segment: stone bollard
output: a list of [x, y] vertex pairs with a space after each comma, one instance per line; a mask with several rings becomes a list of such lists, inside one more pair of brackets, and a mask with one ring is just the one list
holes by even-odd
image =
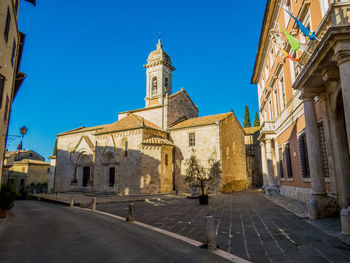
[[56, 200], [59, 200], [59, 194], [60, 193], [56, 192]]
[[128, 207], [129, 209], [128, 213], [128, 217], [127, 217], [126, 221], [133, 222], [134, 220], [134, 208], [133, 210], [134, 203], [129, 203]]
[[72, 196], [71, 198], [70, 207], [74, 207], [74, 197]]
[[92, 211], [96, 211], [96, 197], [93, 197], [92, 200], [92, 205], [91, 209]]
[[206, 218], [206, 230], [207, 248], [210, 250], [216, 250], [216, 232], [214, 220], [213, 216], [208, 215], [208, 216], [204, 217]]

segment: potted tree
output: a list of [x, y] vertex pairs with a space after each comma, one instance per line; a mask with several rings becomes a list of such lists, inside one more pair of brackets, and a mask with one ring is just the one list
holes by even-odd
[[186, 165], [187, 167], [185, 173], [185, 177], [184, 179], [189, 185], [191, 187], [195, 185], [199, 185], [201, 189], [201, 194], [199, 197], [199, 203], [202, 205], [208, 204], [209, 197], [207, 192], [205, 192], [205, 187], [210, 184], [211, 184], [219, 178], [221, 172], [220, 163], [219, 161], [215, 161], [214, 158], [209, 158], [208, 163], [208, 167], [204, 167], [200, 162], [197, 157], [193, 149], [191, 156], [186, 160]]
[[2, 218], [6, 217], [7, 210], [9, 210], [13, 207], [14, 203], [13, 203], [17, 196], [16, 190], [15, 189], [13, 185], [9, 184], [4, 184], [1, 186], [0, 195], [0, 218]]

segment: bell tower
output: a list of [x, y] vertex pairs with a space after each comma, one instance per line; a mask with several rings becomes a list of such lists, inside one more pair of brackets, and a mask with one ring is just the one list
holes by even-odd
[[163, 105], [165, 97], [172, 94], [172, 73], [175, 69], [171, 64], [171, 60], [169, 55], [163, 50], [163, 46], [159, 37], [157, 45], [157, 49], [151, 52], [148, 57], [147, 62], [144, 66], [146, 69], [146, 89], [145, 106], [146, 108], [159, 105]]

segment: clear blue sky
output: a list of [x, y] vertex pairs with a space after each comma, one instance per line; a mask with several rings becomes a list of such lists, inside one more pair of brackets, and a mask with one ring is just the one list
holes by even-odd
[[[86, 127], [111, 123], [117, 120], [118, 112], [144, 107], [146, 77], [144, 67], [149, 53], [156, 48], [158, 32], [161, 32], [163, 48], [169, 54], [176, 69], [173, 75], [173, 92], [178, 91], [181, 87], [185, 88], [198, 108], [200, 116], [229, 112], [231, 107], [242, 125], [244, 117], [244, 106], [248, 104], [252, 123], [258, 107], [258, 102], [256, 86], [250, 84], [266, 1], [259, 0], [245, 1], [223, 0], [218, 1], [206, 0], [149, 1], [139, 0], [118, 1], [114, 0], [95, 1], [77, 0], [37, 0], [37, 7], [22, 0], [19, 16], [19, 29], [27, 35], [22, 60], [21, 69], [27, 76], [13, 104], [9, 134], [18, 134], [21, 126], [26, 125], [29, 130], [23, 142], [24, 148], [34, 150], [46, 157], [51, 155], [57, 134], [81, 126]], [[15, 141], [8, 144], [9, 151], [15, 149], [19, 142]]]

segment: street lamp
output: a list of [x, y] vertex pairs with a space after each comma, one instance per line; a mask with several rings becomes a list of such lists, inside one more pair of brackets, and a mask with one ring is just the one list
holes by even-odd
[[22, 141], [24, 136], [24, 134], [25, 136], [28, 130], [25, 126], [24, 126], [20, 128], [20, 132], [22, 136]]

